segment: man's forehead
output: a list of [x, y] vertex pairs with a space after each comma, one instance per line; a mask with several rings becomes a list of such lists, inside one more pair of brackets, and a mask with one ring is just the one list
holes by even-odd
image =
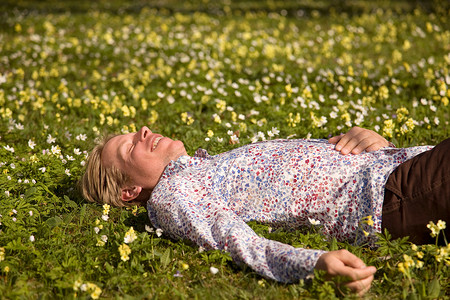
[[123, 160], [122, 153], [123, 149], [123, 145], [128, 141], [129, 141], [131, 137], [134, 134], [130, 133], [129, 134], [125, 134], [116, 136], [110, 139], [105, 145], [103, 151], [102, 160], [105, 165], [110, 165], [116, 159], [118, 159]]

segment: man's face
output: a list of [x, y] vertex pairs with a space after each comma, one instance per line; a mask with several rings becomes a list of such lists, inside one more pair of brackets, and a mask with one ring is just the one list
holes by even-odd
[[158, 182], [165, 168], [171, 160], [176, 160], [183, 155], [187, 155], [184, 145], [181, 141], [176, 141], [158, 134], [152, 133], [148, 128], [144, 126], [137, 132], [117, 136], [109, 140], [104, 147], [102, 154], [102, 162], [105, 167], [115, 166], [130, 176], [133, 185], [139, 186], [145, 189], [153, 189]]

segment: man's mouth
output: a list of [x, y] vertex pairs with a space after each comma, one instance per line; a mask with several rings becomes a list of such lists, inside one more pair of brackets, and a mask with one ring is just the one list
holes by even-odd
[[159, 137], [155, 139], [152, 146], [152, 150], [153, 152], [156, 148], [159, 142], [163, 137]]

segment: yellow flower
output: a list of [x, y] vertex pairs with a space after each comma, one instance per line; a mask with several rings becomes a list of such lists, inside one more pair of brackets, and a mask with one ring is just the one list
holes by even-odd
[[372, 227], [374, 225], [374, 221], [373, 220], [372, 215], [370, 215], [366, 217], [365, 223]]
[[433, 237], [436, 237], [439, 233], [440, 230], [436, 224], [433, 223], [435, 222], [430, 221], [427, 225], [427, 229], [428, 227], [431, 231], [430, 235]]
[[437, 224], [436, 225], [439, 230], [444, 230], [446, 227], [446, 222], [441, 220], [438, 220]]
[[121, 260], [124, 261], [128, 261], [129, 259], [129, 255], [131, 252], [131, 250], [129, 246], [125, 244], [121, 244], [118, 249], [121, 256]]
[[449, 247], [441, 247], [438, 252], [439, 253], [435, 255], [436, 260], [439, 262], [446, 260], [447, 262], [447, 258], [449, 255]]
[[74, 283], [73, 288], [74, 291], [78, 291], [82, 284], [82, 283], [81, 279], [77, 279]]
[[214, 132], [212, 130], [208, 130], [207, 135], [207, 136], [211, 138], [213, 135], [214, 137]]
[[189, 269], [189, 265], [183, 262], [181, 264], [182, 269], [185, 270]]
[[407, 268], [412, 267], [416, 266], [415, 265], [414, 261], [409, 255], [405, 254], [403, 256], [405, 263], [404, 261], [404, 266]]
[[216, 100], [216, 107], [219, 111], [221, 113], [225, 111], [226, 107], [226, 101], [222, 100]]
[[400, 122], [402, 122], [409, 113], [408, 109], [404, 107], [400, 107], [402, 108], [398, 108], [396, 111], [397, 116], [397, 120]]
[[0, 247], [0, 261], [3, 261], [5, 258], [5, 249], [4, 247]]
[[406, 270], [404, 264], [402, 262], [398, 263], [398, 266], [397, 266], [400, 272], [404, 274], [406, 274]]
[[3, 270], [5, 273], [8, 273], [10, 270], [9, 266], [5, 266]]
[[150, 116], [148, 120], [149, 124], [154, 124], [157, 120], [159, 116], [159, 115], [156, 110], [151, 110], [150, 112]]
[[110, 210], [110, 205], [106, 204], [104, 204], [103, 207], [103, 215], [108, 215]]
[[417, 263], [416, 264], [417, 268], [419, 268], [419, 269], [423, 267], [424, 263], [424, 262], [419, 260], [415, 262]]
[[95, 284], [93, 283], [88, 283], [90, 282], [86, 283], [88, 293], [89, 292], [92, 299], [98, 299], [101, 294], [102, 290]]
[[181, 112], [181, 117], [182, 121], [188, 125], [191, 125], [194, 121], [193, 117], [188, 114], [187, 112], [183, 112], [182, 114]]
[[389, 119], [384, 121], [383, 133], [386, 137], [391, 138], [393, 137], [393, 133], [395, 125], [394, 124], [392, 119]]

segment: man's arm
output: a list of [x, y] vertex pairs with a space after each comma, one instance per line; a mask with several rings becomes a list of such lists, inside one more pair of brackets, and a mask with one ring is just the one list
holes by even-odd
[[346, 250], [342, 249], [342, 250], [333, 251], [322, 254], [319, 258], [314, 269], [326, 271], [330, 276], [340, 276], [344, 277], [348, 280], [345, 285], [351, 290], [361, 296], [369, 290], [374, 277], [373, 275], [376, 271], [376, 268], [372, 266], [366, 266], [362, 260], [353, 254]]
[[340, 151], [342, 155], [346, 155], [350, 153], [354, 154], [358, 154], [364, 151], [369, 152], [379, 150], [380, 148], [389, 146], [389, 142], [379, 134], [371, 130], [366, 129], [358, 127], [352, 127], [346, 134], [342, 134], [338, 136], [335, 136], [327, 140], [331, 143], [336, 145], [334, 150]]

